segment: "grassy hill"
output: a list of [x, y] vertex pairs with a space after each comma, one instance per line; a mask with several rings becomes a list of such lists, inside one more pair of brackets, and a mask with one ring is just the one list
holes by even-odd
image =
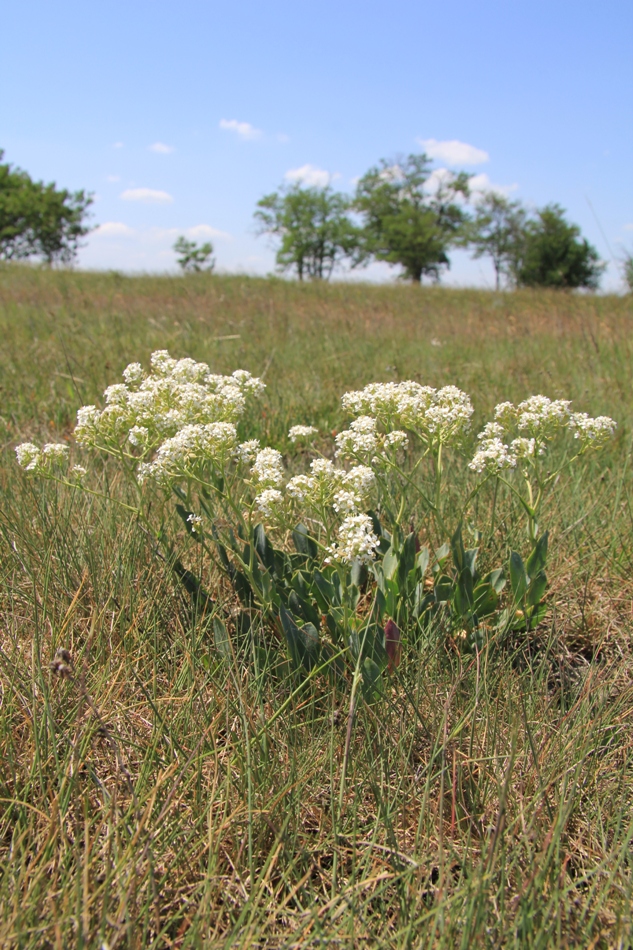
[[[308, 285], [242, 277], [134, 277], [2, 267], [0, 285], [0, 945], [8, 947], [514, 947], [629, 947], [632, 938], [633, 743], [632, 580], [633, 297], [491, 292], [402, 286]], [[251, 435], [286, 452], [289, 425], [313, 424], [326, 434], [345, 425], [339, 396], [368, 382], [411, 379], [437, 387], [453, 383], [470, 394], [476, 409], [474, 432], [498, 402], [537, 394], [572, 399], [576, 409], [617, 419], [617, 435], [606, 451], [562, 479], [560, 493], [546, 512], [555, 548], [550, 574], [550, 612], [537, 632], [472, 655], [439, 641], [410, 642], [380, 704], [360, 704], [353, 725], [347, 774], [342, 776], [350, 686], [316, 678], [307, 690], [282, 677], [254, 641], [240, 641], [231, 661], [219, 661], [211, 615], [193, 609], [150, 536], [105, 501], [25, 478], [15, 463], [16, 442], [70, 440], [78, 406], [98, 401], [127, 364], [160, 349], [207, 362], [219, 374], [243, 367], [268, 383], [260, 411], [249, 420]], [[230, 593], [217, 581], [217, 603], [229, 625], [235, 609]], [[68, 676], [50, 667], [60, 647], [71, 654]], [[500, 554], [520, 532], [511, 525], [492, 542]], [[196, 564], [212, 586], [215, 576], [201, 554]], [[104, 464], [103, 482], [117, 487], [116, 469]]]

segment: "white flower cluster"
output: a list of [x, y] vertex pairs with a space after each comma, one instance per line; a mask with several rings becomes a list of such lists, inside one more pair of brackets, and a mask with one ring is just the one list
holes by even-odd
[[48, 474], [54, 466], [58, 466], [66, 461], [68, 457], [68, 446], [63, 443], [47, 443], [41, 449], [35, 444], [27, 442], [17, 446], [15, 450], [18, 464], [27, 471], [33, 474]]
[[380, 542], [374, 532], [371, 518], [363, 514], [355, 514], [344, 519], [337, 532], [337, 542], [328, 547], [328, 556], [325, 563], [336, 561], [346, 564], [352, 564], [356, 561], [363, 563], [371, 563], [375, 556], [375, 552]]
[[255, 504], [260, 513], [264, 515], [264, 517], [275, 520], [280, 518], [284, 502], [284, 498], [283, 494], [280, 490], [273, 488], [269, 488], [256, 495]]
[[217, 422], [204, 425], [186, 425], [174, 436], [166, 440], [159, 446], [151, 463], [140, 463], [138, 470], [139, 481], [151, 479], [163, 487], [168, 487], [174, 479], [195, 474], [201, 464], [211, 463], [217, 466], [223, 465], [233, 456], [237, 440], [235, 424], [227, 422]]
[[608, 438], [614, 435], [616, 426], [614, 420], [606, 416], [601, 416], [593, 418], [584, 413], [573, 413], [570, 418], [569, 427], [574, 433], [574, 437], [593, 447], [598, 447], [605, 443]]
[[482, 440], [478, 449], [473, 458], [469, 464], [469, 468], [473, 471], [479, 474], [488, 471], [499, 473], [506, 469], [516, 467], [516, 459], [510, 452], [507, 445], [497, 437]]
[[310, 438], [318, 433], [318, 429], [312, 426], [296, 425], [290, 428], [288, 435], [290, 441], [294, 443], [299, 440], [309, 439]]
[[349, 429], [336, 435], [336, 458], [359, 459], [377, 464], [382, 461], [388, 449], [395, 451], [406, 448], [409, 440], [405, 432], [396, 429], [383, 434], [377, 431], [378, 420], [370, 416], [360, 416], [351, 423]]
[[[372, 417], [388, 431], [402, 428], [416, 431], [427, 441], [440, 441], [444, 443], [458, 440], [468, 430], [473, 412], [473, 407], [469, 396], [455, 386], [447, 386], [438, 390], [428, 386], [423, 386], [413, 381], [406, 381], [398, 383], [371, 383], [362, 390], [345, 393], [342, 399], [343, 408], [352, 415], [362, 418]], [[352, 436], [348, 436], [348, 441], [352, 442]]]
[[272, 448], [267, 447], [258, 451], [251, 469], [251, 473], [257, 492], [262, 491], [267, 488], [278, 488], [283, 481], [284, 475], [281, 452]]
[[353, 466], [349, 471], [337, 468], [329, 459], [314, 459], [311, 464], [311, 474], [301, 474], [290, 479], [286, 487], [287, 496], [319, 513], [331, 505], [336, 512], [357, 512], [362, 508], [375, 484], [375, 475], [372, 469], [364, 465]]
[[260, 443], [258, 439], [253, 439], [240, 444], [236, 447], [235, 456], [238, 461], [249, 464], [253, 463], [260, 449]]
[[[520, 460], [532, 459], [545, 454], [547, 443], [562, 431], [572, 431], [575, 438], [583, 441], [582, 449], [601, 447], [615, 431], [616, 424], [611, 418], [604, 416], [593, 418], [584, 413], [571, 412], [569, 400], [552, 400], [542, 395], [535, 395], [515, 406], [509, 402], [497, 404], [494, 414], [495, 421], [488, 423], [478, 435], [479, 447], [469, 465], [470, 469], [480, 474], [485, 471], [497, 473], [509, 468], [514, 468]], [[508, 445], [504, 441], [514, 430], [529, 433], [513, 439]]]
[[166, 350], [153, 352], [151, 359], [152, 373], [145, 375], [140, 363], [132, 363], [123, 372], [124, 383], [112, 385], [104, 391], [105, 406], [101, 411], [92, 405], [82, 407], [78, 412], [75, 434], [77, 441], [91, 446], [107, 448], [120, 447], [128, 440], [130, 445], [146, 454], [164, 439], [175, 435], [186, 426], [237, 421], [244, 411], [247, 397], [262, 395], [265, 384], [244, 370], [236, 370], [230, 377], [212, 374], [207, 364], [188, 358], [174, 360]]
[[376, 452], [378, 445], [378, 438], [376, 432], [377, 420], [371, 416], [361, 415], [351, 423], [350, 428], [338, 434], [335, 439], [337, 457], [370, 457]]

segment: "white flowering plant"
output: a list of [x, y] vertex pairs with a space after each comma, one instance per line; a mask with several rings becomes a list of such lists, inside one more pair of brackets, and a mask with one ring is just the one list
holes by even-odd
[[[503, 402], [480, 434], [469, 468], [474, 485], [459, 509], [447, 511], [444, 483], [448, 464], [465, 453], [474, 409], [468, 395], [452, 385], [437, 389], [411, 381], [372, 384], [342, 396], [342, 407], [351, 419], [348, 427], [335, 436], [330, 458], [309, 447], [319, 433], [313, 425], [294, 425], [287, 436], [296, 456], [288, 460], [274, 447], [261, 445], [244, 430], [246, 410], [264, 393], [264, 382], [241, 369], [228, 376], [213, 374], [207, 364], [153, 352], [148, 373], [136, 362], [123, 372], [123, 382], [107, 387], [102, 408], [84, 405], [78, 412], [75, 440], [81, 450], [113, 457], [132, 487], [134, 501], [106, 495], [135, 515], [167, 553], [174, 571], [188, 590], [218, 615], [219, 607], [177, 556], [170, 509], [177, 513], [188, 536], [228, 578], [246, 616], [258, 612], [265, 626], [285, 643], [292, 666], [305, 671], [349, 659], [356, 679], [370, 697], [380, 694], [384, 670], [394, 670], [401, 657], [401, 629], [409, 637], [443, 619], [451, 632], [463, 632], [465, 646], [478, 647], [487, 630], [532, 628], [542, 617], [548, 535], [540, 532], [537, 521], [543, 498], [565, 466], [592, 449], [600, 448], [615, 430], [611, 419], [572, 412], [568, 401], [535, 396], [517, 406]], [[500, 567], [480, 577], [476, 549], [464, 548], [461, 525], [475, 496], [490, 478], [507, 485], [527, 513], [529, 548], [526, 564], [518, 553], [511, 553], [507, 572]], [[23, 443], [15, 448], [18, 462], [29, 476], [37, 475], [92, 494], [104, 494], [88, 468], [71, 462], [68, 445]], [[410, 525], [414, 513], [423, 510], [443, 542], [431, 552]], [[543, 462], [553, 440], [567, 434], [573, 446], [551, 472]], [[214, 622], [217, 650], [225, 652], [230, 641], [224, 621], [217, 615]], [[511, 594], [503, 600], [507, 573]]]

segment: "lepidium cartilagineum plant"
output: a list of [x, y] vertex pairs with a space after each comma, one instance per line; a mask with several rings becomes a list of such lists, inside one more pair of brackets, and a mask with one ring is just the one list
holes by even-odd
[[[373, 384], [342, 396], [342, 405], [352, 422], [335, 437], [328, 457], [310, 448], [318, 433], [312, 426], [296, 425], [288, 433], [295, 450], [290, 476], [280, 450], [262, 446], [244, 430], [247, 406], [263, 394], [265, 384], [242, 369], [229, 376], [212, 374], [207, 364], [154, 352], [149, 374], [136, 362], [123, 372], [124, 382], [105, 389], [103, 409], [88, 405], [79, 410], [74, 439], [88, 452], [112, 455], [133, 487], [136, 503], [107, 495], [136, 516], [162, 547], [189, 591], [199, 596], [202, 584], [176, 558], [169, 506], [174, 505], [192, 543], [200, 544], [230, 581], [245, 618], [260, 617], [259, 627], [287, 645], [288, 660], [299, 673], [348, 663], [369, 699], [381, 694], [384, 673], [400, 663], [403, 641], [420, 635], [450, 635], [466, 649], [478, 649], [490, 633], [534, 628], [545, 614], [547, 535], [538, 525], [542, 502], [564, 468], [589, 451], [599, 449], [616, 429], [612, 419], [572, 412], [569, 402], [536, 395], [516, 406], [503, 402], [478, 437], [477, 451], [468, 466], [471, 484], [457, 509], [452, 498], [449, 527], [445, 501], [445, 476], [470, 430], [473, 408], [469, 396], [454, 386], [435, 389], [412, 381]], [[518, 499], [526, 517], [529, 548], [525, 562], [519, 553], [511, 552], [508, 566], [479, 575], [476, 548], [464, 548], [461, 525], [475, 496], [488, 481], [497, 479]], [[71, 464], [66, 444], [23, 444], [16, 448], [18, 461], [27, 473], [100, 495], [99, 483], [82, 464]], [[440, 544], [422, 547], [413, 524], [412, 513], [425, 513]], [[218, 616], [214, 625], [218, 652], [230, 652], [230, 634]], [[544, 464], [553, 441], [566, 440], [553, 471]]]

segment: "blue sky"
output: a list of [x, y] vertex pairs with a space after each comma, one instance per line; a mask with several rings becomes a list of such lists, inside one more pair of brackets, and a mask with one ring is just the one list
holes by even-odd
[[[533, 206], [557, 200], [607, 260], [633, 247], [633, 4], [628, 0], [484, 0], [446, 4], [404, 1], [321, 0], [318, 6], [281, 0], [229, 2], [122, 0], [22, 0], [3, 8], [2, 53], [6, 89], [0, 105], [0, 143], [6, 159], [41, 179], [95, 192], [94, 223], [100, 225], [79, 257], [81, 266], [156, 271], [174, 269], [173, 242], [179, 233], [214, 242], [219, 269], [263, 274], [274, 268], [274, 253], [266, 238], [256, 238], [252, 215], [258, 198], [280, 185], [289, 173], [319, 182], [330, 174], [334, 187], [352, 191], [354, 179], [382, 158], [428, 148], [438, 167], [463, 168]], [[491, 285], [492, 269], [460, 252], [444, 283]], [[610, 264], [602, 287], [616, 290], [622, 285], [616, 265]], [[360, 274], [377, 280], [396, 273], [382, 264]]]

